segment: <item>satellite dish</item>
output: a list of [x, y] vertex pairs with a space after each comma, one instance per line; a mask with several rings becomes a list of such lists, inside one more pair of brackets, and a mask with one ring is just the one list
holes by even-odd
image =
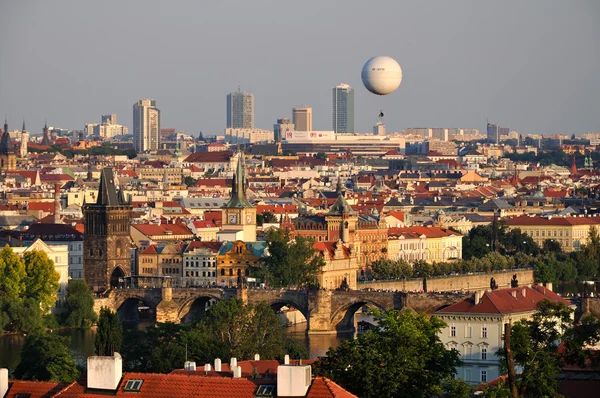
[[388, 56], [375, 56], [368, 60], [363, 67], [361, 75], [364, 86], [372, 93], [379, 95], [387, 95], [392, 93], [400, 86], [402, 79], [402, 69], [396, 60]]

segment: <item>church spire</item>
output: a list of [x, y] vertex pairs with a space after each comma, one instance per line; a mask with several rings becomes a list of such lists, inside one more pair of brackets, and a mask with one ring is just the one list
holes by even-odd
[[225, 206], [227, 208], [249, 208], [253, 207], [246, 197], [245, 193], [246, 189], [247, 180], [245, 176], [244, 164], [243, 159], [243, 155], [240, 151], [237, 165], [236, 170], [233, 176], [233, 181], [232, 185], [231, 198]]
[[5, 133], [8, 132], [8, 126], [7, 119], [7, 115], [5, 115], [4, 130]]
[[22, 132], [26, 132], [26, 128], [25, 119], [23, 119], [23, 121]]

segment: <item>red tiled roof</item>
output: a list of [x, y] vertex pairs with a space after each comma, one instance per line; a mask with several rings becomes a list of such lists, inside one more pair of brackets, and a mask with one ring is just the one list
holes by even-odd
[[[314, 249], [324, 254], [328, 253], [330, 261], [335, 259], [336, 242], [315, 242], [313, 245]], [[343, 251], [345, 259], [350, 257], [350, 253], [349, 249], [343, 246]]]
[[150, 245], [144, 250], [139, 254], [141, 255], [153, 255], [157, 254], [156, 245]]
[[49, 182], [70, 181], [74, 181], [74, 178], [66, 174], [42, 174], [41, 173], [40, 178], [42, 182]]
[[193, 221], [193, 225], [198, 229], [207, 228], [215, 228], [216, 226], [212, 221], [208, 220], [195, 220], [197, 221]]
[[228, 162], [233, 155], [233, 151], [216, 151], [214, 152], [196, 152], [189, 155], [184, 161], [192, 163], [217, 162]]
[[220, 248], [223, 243], [222, 242], [204, 241], [191, 241], [185, 250], [187, 252], [195, 249], [202, 248], [208, 249], [213, 252], [216, 253]]
[[[191, 231], [184, 225], [180, 224], [163, 224], [159, 225], [153, 224], [132, 224], [132, 226], [143, 234], [147, 236], [166, 235], [193, 235]], [[170, 230], [170, 233], [166, 232]]]
[[54, 213], [54, 202], [32, 202], [28, 203], [28, 210], [37, 211], [39, 210], [48, 213]]
[[487, 314], [504, 314], [521, 313], [535, 311], [538, 303], [546, 299], [564, 304], [570, 307], [571, 303], [545, 287], [536, 284], [533, 288], [525, 286], [507, 289], [500, 289], [489, 292], [485, 292], [481, 298], [479, 304], [475, 304], [472, 298], [467, 299], [437, 311], [439, 313], [464, 313]]
[[222, 187], [226, 187], [231, 185], [231, 180], [230, 180], [223, 178], [200, 178], [202, 179], [198, 179], [194, 185], [196, 187], [215, 187], [219, 186]]
[[54, 382], [16, 380], [9, 384], [9, 389], [6, 398], [11, 398], [15, 397], [19, 394], [27, 394], [31, 398], [40, 398], [53, 396], [59, 392], [67, 386], [67, 384]]
[[332, 397], [337, 398], [358, 398], [357, 396], [345, 390], [337, 384], [331, 380], [325, 377], [316, 377], [313, 382], [307, 394], [307, 398], [328, 398]]

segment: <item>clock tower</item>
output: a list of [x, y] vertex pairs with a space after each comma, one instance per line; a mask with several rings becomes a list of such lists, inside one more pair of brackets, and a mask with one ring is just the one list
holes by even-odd
[[[252, 242], [256, 241], [256, 208], [247, 200], [246, 195], [247, 179], [245, 175], [243, 154], [241, 152], [237, 155], [238, 159], [236, 170], [233, 176], [233, 180], [230, 200], [223, 208], [222, 231], [221, 235], [227, 240], [241, 240], [247, 242]], [[236, 235], [235, 239], [228, 237]]]

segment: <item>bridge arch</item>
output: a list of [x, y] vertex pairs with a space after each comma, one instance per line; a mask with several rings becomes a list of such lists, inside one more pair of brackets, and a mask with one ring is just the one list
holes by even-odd
[[355, 313], [365, 306], [371, 306], [385, 311], [385, 306], [371, 299], [360, 298], [345, 303], [334, 311], [331, 316], [331, 326], [338, 332], [350, 332], [355, 330], [354, 325], [354, 317]]
[[115, 303], [115, 309], [119, 316], [120, 322], [138, 322], [141, 320], [156, 320], [156, 304], [142, 296], [134, 295], [122, 299]]
[[[285, 306], [291, 310], [296, 310], [301, 313], [304, 320], [295, 318], [295, 323], [300, 323], [304, 322], [308, 325], [309, 316], [308, 309], [303, 304], [298, 302], [295, 300], [282, 298], [268, 303], [274, 311], [275, 313], [279, 313]], [[294, 323], [294, 320], [293, 320], [286, 316], [286, 317], [290, 322]]]
[[215, 294], [203, 293], [192, 297], [184, 301], [179, 308], [177, 316], [179, 320], [183, 323], [191, 324], [199, 321], [204, 317], [208, 308], [217, 301], [221, 300], [222, 297]]

